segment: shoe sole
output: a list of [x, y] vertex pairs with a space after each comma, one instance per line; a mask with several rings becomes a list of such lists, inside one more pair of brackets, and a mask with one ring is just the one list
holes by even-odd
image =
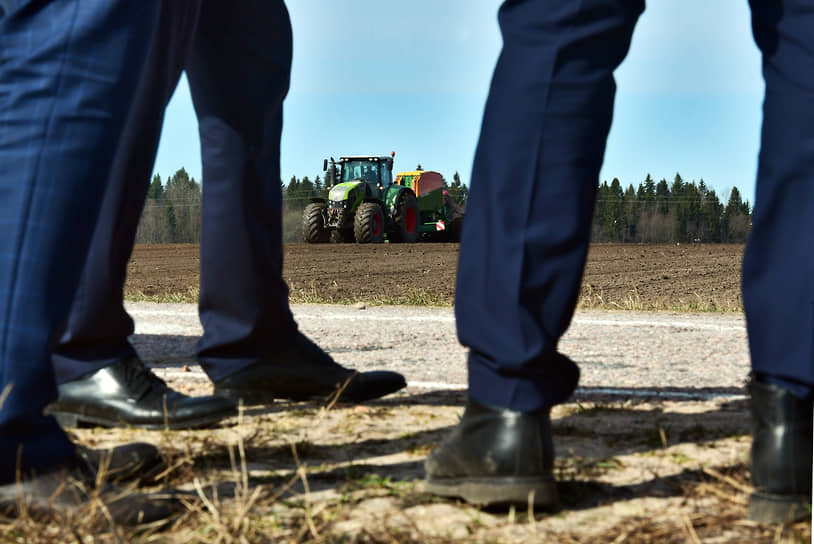
[[[279, 400], [299, 402], [325, 402], [333, 399], [335, 392], [329, 394], [319, 395], [274, 394], [267, 391], [248, 391], [241, 389], [236, 389], [214, 388], [213, 395], [226, 398], [235, 402], [241, 403], [245, 406], [250, 406], [267, 405], [272, 404], [275, 400]], [[359, 400], [340, 397], [338, 402], [351, 403], [365, 402]]]
[[[229, 399], [237, 403], [241, 403], [245, 406], [252, 406], [272, 404], [275, 399], [274, 395], [266, 391], [247, 391], [243, 389], [232, 389], [215, 387], [213, 393], [216, 396]], [[291, 400], [311, 400], [306, 398], [288, 399]]]
[[48, 412], [48, 414], [54, 416], [58, 423], [64, 428], [90, 427], [123, 428], [131, 427], [152, 430], [170, 429], [177, 430], [211, 427], [229, 417], [237, 415], [237, 409], [226, 413], [216, 414], [183, 421], [173, 421], [169, 420], [158, 423], [149, 423], [107, 419], [66, 412]]
[[559, 500], [555, 479], [551, 478], [474, 478], [461, 479], [425, 480], [425, 490], [432, 494], [449, 497], [460, 497], [472, 504], [485, 505], [511, 505], [527, 507], [531, 501], [535, 507], [551, 510], [558, 508]]
[[[336, 393], [336, 389], [320, 394], [309, 394], [283, 393], [267, 391], [249, 391], [242, 389], [221, 388], [216, 386], [213, 392], [215, 396], [226, 398], [236, 402], [242, 402], [245, 406], [270, 405], [276, 400], [283, 400], [299, 402], [328, 402], [334, 400]], [[342, 393], [336, 401], [343, 403], [358, 404], [378, 399], [398, 391], [406, 387], [406, 382], [389, 388], [377, 389], [375, 394], [352, 396]]]
[[[272, 404], [275, 400], [299, 402], [313, 402], [324, 403], [334, 400], [335, 392], [319, 395], [313, 395], [275, 394], [267, 392], [248, 392], [243, 390], [219, 389], [215, 388], [213, 395], [226, 398], [235, 402], [241, 403], [245, 406], [255, 406]], [[372, 400], [376, 400], [390, 393], [389, 392], [379, 395], [360, 397], [348, 397], [340, 395], [336, 402], [348, 404], [360, 404]]]
[[804, 496], [790, 496], [753, 493], [750, 497], [748, 518], [753, 521], [772, 524], [781, 523], [791, 523], [809, 519], [812, 514], [810, 497]]

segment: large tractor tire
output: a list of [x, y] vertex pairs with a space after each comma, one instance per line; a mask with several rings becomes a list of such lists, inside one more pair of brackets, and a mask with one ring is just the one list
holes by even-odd
[[392, 242], [413, 243], [417, 241], [419, 232], [418, 227], [420, 216], [420, 212], [415, 195], [410, 190], [406, 190], [401, 193], [398, 199], [395, 209], [394, 218], [394, 223], [395, 229], [392, 235]]
[[366, 202], [359, 205], [354, 220], [354, 233], [357, 243], [382, 243], [384, 236], [384, 215], [381, 206], [373, 202]]
[[354, 235], [353, 230], [332, 229], [330, 233], [330, 243], [350, 243], [354, 242]]
[[303, 240], [309, 243], [324, 243], [328, 242], [330, 233], [325, 227], [324, 221], [326, 206], [324, 203], [311, 203], [304, 209], [302, 222]]

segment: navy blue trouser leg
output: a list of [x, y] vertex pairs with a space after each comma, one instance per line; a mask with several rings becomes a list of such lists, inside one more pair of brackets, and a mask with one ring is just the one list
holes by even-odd
[[155, 37], [113, 165], [88, 256], [65, 330], [52, 356], [57, 384], [73, 380], [104, 367], [120, 359], [137, 355], [127, 339], [134, 330], [133, 321], [123, 306], [123, 294], [127, 265], [135, 240], [138, 224], [143, 208], [161, 132], [165, 108], [175, 89], [183, 69], [196, 26], [201, 0], [173, 0], [162, 5]]
[[201, 365], [213, 380], [218, 380], [254, 362], [281, 342], [289, 341], [296, 328], [288, 303], [288, 289], [282, 277], [280, 146], [283, 100], [288, 90], [292, 49], [290, 21], [282, 0], [248, 0], [235, 3], [208, 2], [203, 4], [198, 29], [187, 69], [191, 92], [199, 123], [203, 168], [203, 226], [201, 244], [201, 280], [199, 310], [204, 332], [197, 349]]
[[182, 67], [186, 66], [199, 123], [204, 171], [200, 310], [205, 333], [198, 350], [203, 366], [214, 380], [230, 374], [256, 360], [297, 329], [288, 307], [287, 288], [282, 279], [281, 198], [279, 187], [279, 151], [283, 100], [288, 88], [291, 54], [291, 28], [283, 2], [243, 2], [230, 6], [212, 2], [202, 8], [189, 60], [189, 14], [198, 4], [193, 1], [185, 5], [174, 2], [164, 6], [157, 41], [115, 162], [122, 168], [114, 168], [78, 296], [74, 303], [67, 329], [53, 358], [59, 384], [103, 367], [120, 358], [135, 355], [126, 338], [133, 330], [133, 323], [121, 304], [126, 269], [148, 185], [165, 106], [175, 87]]
[[617, 0], [555, 1], [523, 0], [505, 2], [500, 9], [499, 21], [504, 43], [493, 77], [473, 168], [470, 194], [460, 253], [455, 307], [459, 339], [469, 348], [469, 395], [477, 401], [528, 413], [564, 401], [576, 386], [579, 371], [574, 364], [556, 356], [557, 342], [570, 322], [576, 302], [586, 255], [599, 172], [611, 121], [615, 87], [613, 72], [627, 54], [635, 22], [645, 7], [642, 0]]
[[64, 461], [73, 452], [71, 443], [52, 418], [43, 415], [43, 408], [57, 396], [50, 352], [69, 310], [96, 220], [112, 158], [155, 29], [159, 3], [146, 1], [90, 2], [69, 1], [55, 2], [2, 0], [3, 16], [0, 21], [0, 245], [0, 394], [5, 395], [0, 412], [0, 483], [13, 479], [19, 458], [21, 470], [46, 469]]
[[802, 0], [752, 0], [753, 33], [763, 55], [763, 73], [766, 85], [756, 195], [752, 227], [743, 263], [743, 293], [753, 372], [801, 383], [809, 391], [814, 385], [814, 91], [814, 10], [809, 2]]

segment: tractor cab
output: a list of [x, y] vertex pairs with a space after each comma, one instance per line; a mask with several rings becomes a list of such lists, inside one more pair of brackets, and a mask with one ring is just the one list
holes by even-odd
[[383, 193], [393, 182], [392, 174], [393, 156], [351, 156], [349, 157], [342, 157], [338, 160], [330, 159], [330, 169], [328, 160], [324, 160], [324, 168], [329, 191], [335, 186], [342, 184], [355, 184], [361, 181], [364, 185], [365, 198], [381, 199]]

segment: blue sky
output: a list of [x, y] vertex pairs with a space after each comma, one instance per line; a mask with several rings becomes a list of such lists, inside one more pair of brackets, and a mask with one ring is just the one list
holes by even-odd
[[[288, 2], [294, 33], [294, 53], [291, 90], [286, 101], [282, 151], [282, 178], [322, 175], [322, 159], [328, 156], [396, 153], [396, 171], [411, 170], [419, 163], [425, 168], [439, 171], [449, 180], [456, 170], [467, 183], [491, 73], [501, 45], [496, 16], [499, 0], [414, 0], [410, 2], [383, 2], [372, 0], [292, 0]], [[600, 180], [618, 179], [635, 187], [648, 175], [671, 182], [677, 170], [686, 181], [702, 179], [723, 197], [736, 185], [747, 199], [753, 201], [763, 87], [759, 54], [752, 39], [746, 0], [658, 0], [650, 3], [635, 32], [630, 53], [616, 73], [618, 87], [615, 114]], [[201, 171], [197, 127], [186, 82], [182, 80], [167, 111], [155, 169], [164, 178], [183, 165], [199, 181]]]

